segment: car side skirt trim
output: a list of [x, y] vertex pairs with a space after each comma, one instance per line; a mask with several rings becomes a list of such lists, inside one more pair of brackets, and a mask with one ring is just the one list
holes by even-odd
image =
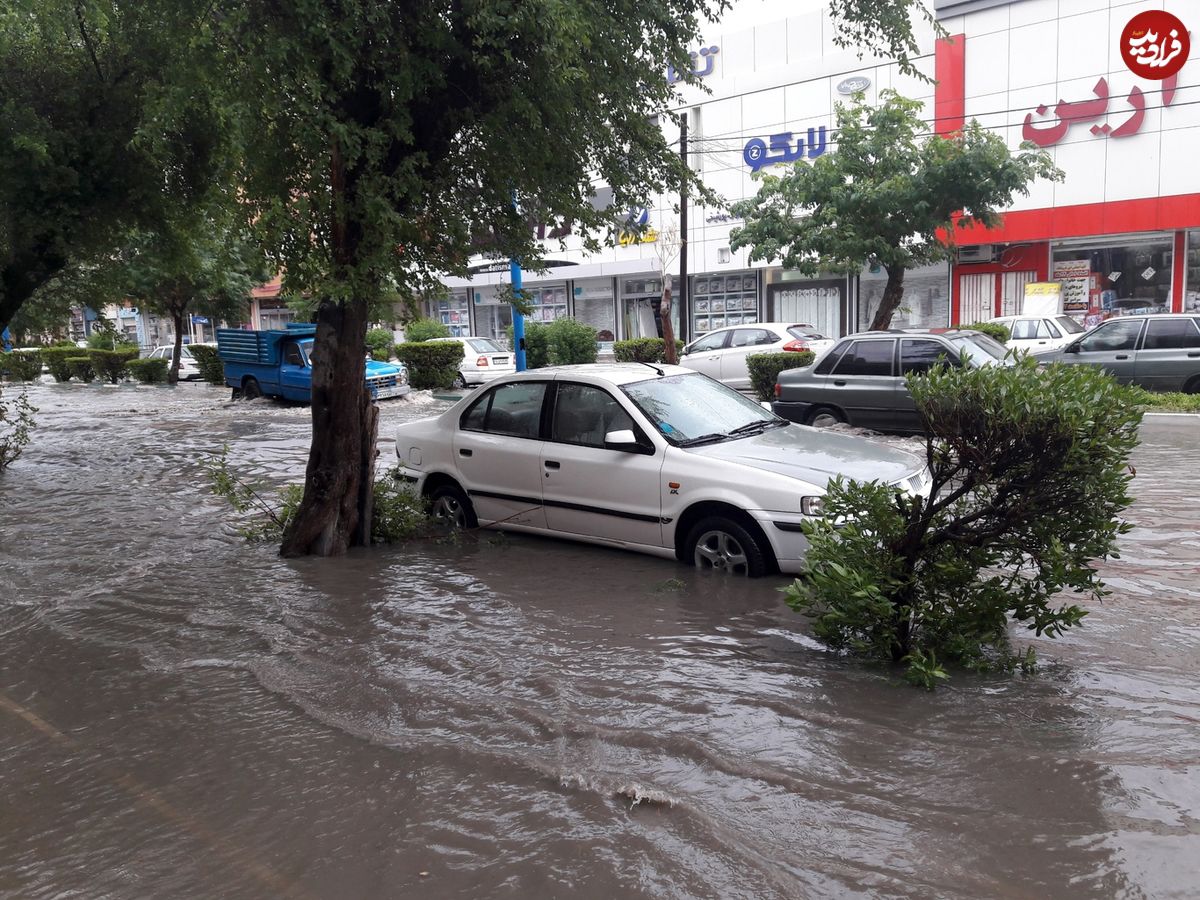
[[551, 500], [539, 500], [527, 497], [486, 491], [479, 491], [471, 490], [468, 495], [526, 504], [600, 514], [637, 521], [664, 524], [670, 523], [672, 519], [663, 517], [593, 506], [565, 501]]

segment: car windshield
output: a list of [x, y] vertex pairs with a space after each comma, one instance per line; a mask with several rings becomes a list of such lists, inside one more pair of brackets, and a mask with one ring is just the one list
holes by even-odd
[[481, 353], [503, 353], [507, 351], [493, 340], [484, 338], [475, 338], [470, 340], [470, 345], [474, 352]]
[[1072, 334], [1084, 333], [1085, 329], [1080, 323], [1070, 316], [1058, 316], [1053, 321], [1062, 328], [1065, 333]]
[[734, 390], [700, 373], [691, 373], [658, 377], [621, 386], [623, 391], [671, 443], [684, 446], [734, 439], [756, 433], [764, 429], [786, 425], [785, 421]]
[[961, 352], [965, 353], [974, 366], [995, 365], [1012, 365], [1013, 361], [1007, 354], [1005, 347], [982, 333], [949, 336], [950, 341]]

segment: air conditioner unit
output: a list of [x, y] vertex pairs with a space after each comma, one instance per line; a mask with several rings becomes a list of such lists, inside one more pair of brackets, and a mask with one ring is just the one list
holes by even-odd
[[959, 263], [987, 263], [993, 261], [993, 249], [992, 245], [975, 245], [971, 246], [959, 247], [957, 253], [957, 258]]

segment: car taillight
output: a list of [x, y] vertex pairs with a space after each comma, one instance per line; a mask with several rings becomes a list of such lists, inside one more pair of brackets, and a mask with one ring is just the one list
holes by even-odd
[[488, 358], [485, 356], [480, 356], [477, 360], [476, 367], [487, 367], [489, 364]]
[[782, 387], [777, 381], [774, 386], [774, 395], [777, 399], [781, 398]]
[[792, 340], [785, 344], [782, 348], [783, 351], [796, 352], [808, 351], [810, 348], [807, 342], [800, 340]]

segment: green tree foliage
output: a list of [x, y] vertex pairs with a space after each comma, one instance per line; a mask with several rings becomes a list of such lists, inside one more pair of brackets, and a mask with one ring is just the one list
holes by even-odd
[[1098, 601], [1106, 592], [1093, 563], [1117, 553], [1117, 537], [1131, 527], [1119, 517], [1131, 501], [1129, 455], [1137, 443], [1140, 414], [1129, 391], [1093, 367], [1054, 365], [1042, 370], [1026, 358], [1013, 366], [936, 368], [924, 376], [908, 375], [908, 387], [927, 428], [926, 453], [933, 489], [929, 499], [902, 494], [884, 483], [834, 482], [825, 498], [824, 516], [804, 526], [810, 543], [806, 572], [787, 592], [790, 605], [812, 617], [814, 634], [825, 643], [876, 660], [905, 664], [914, 681], [930, 686], [944, 674], [943, 662], [977, 669], [1014, 662], [1007, 637], [1010, 619], [1042, 635], [1057, 636], [1084, 619], [1084, 607], [1059, 597], [1065, 593], [1083, 601]]
[[406, 339], [409, 343], [427, 341], [435, 338], [450, 337], [450, 331], [446, 325], [434, 319], [428, 318], [417, 318], [403, 326]]
[[382, 362], [387, 362], [391, 357], [393, 342], [392, 331], [381, 328], [369, 329], [366, 335], [366, 346], [373, 359]]
[[208, 67], [194, 55], [209, 24], [187, 0], [7, 0], [0, 9], [0, 329], [10, 322], [21, 307], [56, 277], [76, 266], [94, 265], [115, 253], [129, 228], [154, 228], [165, 211], [190, 202], [227, 178], [228, 155], [223, 153], [227, 111], [219, 115], [206, 87]]
[[0, 473], [4, 472], [9, 466], [18, 459], [30, 440], [30, 433], [36, 423], [34, 417], [38, 410], [29, 401], [24, 391], [13, 396], [10, 388], [9, 392], [10, 396], [6, 398], [4, 385], [0, 384]]
[[136, 341], [132, 340], [121, 331], [116, 328], [112, 321], [103, 316], [96, 320], [93, 331], [88, 335], [87, 341], [88, 349], [99, 350], [137, 349]]
[[946, 259], [952, 249], [942, 237], [974, 222], [993, 227], [1017, 194], [1025, 195], [1036, 178], [1063, 179], [1048, 153], [1030, 145], [1013, 155], [1003, 138], [984, 129], [974, 119], [949, 138], [929, 134], [929, 127], [920, 116], [924, 105], [885, 89], [879, 106], [868, 106], [858, 96], [853, 104], [837, 106], [837, 152], [793, 164], [785, 175], [764, 175], [756, 197], [734, 204], [733, 210], [746, 224], [732, 233], [731, 248], [749, 247], [751, 260], [782, 260], [784, 267], [813, 275], [822, 272], [856, 272], [872, 261], [883, 267], [889, 279], [870, 329], [886, 329], [901, 301], [906, 270]]
[[395, 346], [396, 357], [408, 368], [410, 384], [417, 389], [447, 389], [452, 387], [459, 374], [458, 368], [464, 357], [464, 348], [462, 343], [455, 341], [437, 342], [412, 342], [399, 344]]
[[812, 364], [816, 356], [811, 351], [750, 354], [746, 359], [752, 388], [760, 401], [768, 402], [774, 399], [774, 390], [780, 372], [790, 369], [805, 367]]

